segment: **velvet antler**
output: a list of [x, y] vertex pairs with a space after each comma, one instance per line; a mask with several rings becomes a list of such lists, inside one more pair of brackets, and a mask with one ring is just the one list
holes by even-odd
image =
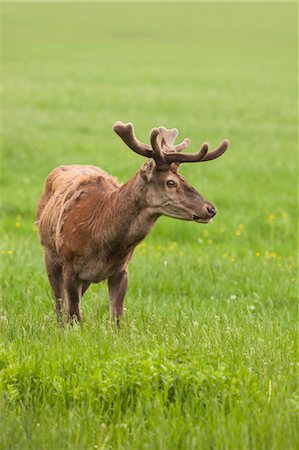
[[168, 129], [164, 127], [153, 128], [150, 134], [150, 138], [151, 146], [150, 146], [139, 141], [135, 136], [133, 124], [129, 123], [125, 124], [119, 121], [113, 125], [113, 129], [129, 147], [135, 152], [141, 155], [155, 160], [157, 169], [161, 170], [169, 167], [173, 163], [202, 162], [215, 159], [221, 156], [227, 149], [229, 144], [229, 140], [224, 140], [221, 145], [214, 150], [208, 153], [209, 145], [207, 142], [203, 143], [198, 152], [186, 154], [180, 153], [183, 150], [190, 144], [190, 140], [187, 137], [182, 143], [175, 145], [174, 142], [178, 135], [178, 129]]
[[174, 143], [179, 133], [177, 129], [176, 128], [170, 129], [168, 129], [160, 125], [159, 129], [158, 142], [161, 148], [164, 152], [179, 152], [185, 149], [190, 143], [190, 139], [186, 138], [184, 139], [182, 143], [178, 144], [175, 145]]
[[143, 156], [150, 158], [152, 157], [152, 148], [148, 145], [141, 142], [136, 138], [134, 131], [134, 127], [132, 123], [125, 124], [120, 121], [116, 121], [113, 126], [113, 131], [120, 136], [120, 137], [127, 145], [130, 148], [135, 152]]

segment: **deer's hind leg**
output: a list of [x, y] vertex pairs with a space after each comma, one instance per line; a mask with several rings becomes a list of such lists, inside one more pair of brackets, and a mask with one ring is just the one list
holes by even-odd
[[51, 254], [48, 250], [45, 250], [45, 261], [48, 278], [56, 301], [56, 311], [58, 319], [61, 320], [62, 316], [64, 300], [64, 290], [62, 272], [62, 268], [57, 258]]
[[67, 303], [67, 316], [71, 323], [75, 320], [79, 322], [81, 321], [80, 302], [82, 295], [82, 282], [78, 278], [71, 268], [65, 268], [63, 275], [63, 279]]

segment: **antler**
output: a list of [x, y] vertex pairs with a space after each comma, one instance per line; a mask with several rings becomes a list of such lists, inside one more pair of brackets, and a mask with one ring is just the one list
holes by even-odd
[[136, 138], [134, 131], [134, 127], [132, 123], [125, 124], [120, 121], [116, 121], [112, 127], [114, 132], [119, 135], [124, 142], [135, 152], [143, 156], [150, 158], [153, 156], [152, 148], [148, 145], [141, 142]]
[[221, 145], [214, 150], [208, 153], [209, 145], [207, 142], [203, 143], [198, 152], [186, 154], [179, 153], [190, 144], [190, 140], [187, 137], [182, 143], [175, 145], [174, 142], [178, 134], [178, 129], [169, 129], [162, 127], [152, 129], [150, 136], [151, 147], [148, 145], [141, 142], [135, 137], [133, 124], [129, 123], [125, 124], [119, 121], [113, 125], [113, 129], [130, 148], [135, 152], [143, 156], [154, 159], [156, 163], [156, 167], [160, 170], [169, 167], [171, 163], [202, 162], [215, 159], [221, 156], [227, 149], [229, 144], [229, 140], [224, 140]]
[[[205, 142], [196, 153], [183, 154], [178, 153], [190, 144], [190, 140], [186, 139], [180, 144], [176, 146], [172, 145], [178, 134], [177, 129], [169, 130], [163, 127], [159, 127], [152, 130], [150, 134], [151, 145], [152, 145], [154, 156], [158, 167], [169, 165], [173, 162], [179, 163], [190, 162], [202, 162], [215, 159], [221, 156], [227, 149], [229, 144], [229, 140], [225, 140], [216, 149], [208, 153], [209, 143]], [[170, 132], [172, 135], [172, 143], [164, 137], [167, 132], [170, 139]], [[162, 144], [164, 139], [164, 145]]]
[[169, 165], [174, 162], [178, 163], [189, 162], [199, 162], [204, 158], [208, 151], [209, 147], [208, 143], [203, 144], [198, 152], [193, 154], [183, 154], [175, 151], [167, 152], [161, 149], [158, 140], [159, 132], [159, 128], [154, 128], [151, 132], [150, 137], [152, 148], [153, 148], [154, 158], [157, 163], [157, 158], [158, 160], [157, 166], [162, 166]]
[[190, 139], [186, 138], [182, 141], [182, 143], [175, 145], [174, 143], [179, 133], [177, 129], [176, 128], [170, 129], [168, 129], [160, 125], [159, 130], [158, 141], [161, 148], [164, 152], [179, 152], [185, 149], [190, 143]]
[[219, 157], [223, 154], [224, 154], [227, 149], [229, 145], [229, 141], [227, 139], [223, 139], [225, 140], [214, 150], [208, 153], [202, 160], [202, 162], [203, 162], [215, 159]]

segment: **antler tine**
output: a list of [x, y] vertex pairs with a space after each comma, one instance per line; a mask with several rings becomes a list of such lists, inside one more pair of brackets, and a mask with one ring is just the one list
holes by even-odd
[[174, 162], [180, 163], [189, 162], [199, 162], [203, 160], [203, 159], [206, 155], [209, 149], [209, 143], [206, 142], [202, 144], [202, 145], [198, 152], [194, 153], [184, 154], [183, 153], [169, 152], [170, 153], [163, 152], [163, 155], [165, 162], [169, 163]]
[[186, 138], [179, 144], [174, 145], [174, 142], [177, 137], [179, 133], [177, 129], [176, 128], [170, 129], [165, 128], [164, 126], [160, 126], [159, 129], [160, 133], [160, 137], [159, 142], [160, 142], [162, 151], [169, 152], [179, 152], [185, 149], [190, 143], [190, 139]]
[[165, 160], [164, 156], [165, 154], [162, 150], [158, 141], [158, 140], [160, 136], [160, 130], [157, 128], [153, 128], [150, 133], [150, 140], [152, 148], [153, 153], [152, 157], [153, 157], [156, 163], [157, 169], [158, 167], [160, 168], [165, 165]]
[[122, 140], [135, 152], [143, 156], [150, 158], [153, 156], [153, 152], [150, 146], [139, 141], [136, 137], [134, 131], [134, 127], [132, 123], [128, 123], [126, 124], [120, 121], [116, 121], [112, 127], [114, 132], [119, 135]]
[[174, 150], [176, 152], [180, 152], [189, 146], [191, 141], [190, 140], [189, 138], [185, 138], [180, 144], [175, 145]]
[[159, 127], [159, 131], [160, 137], [159, 135], [159, 140], [163, 147], [164, 144], [167, 147], [173, 147], [175, 139], [176, 139], [178, 135], [178, 131], [176, 128], [170, 129], [165, 128], [167, 127], [161, 126]]
[[229, 145], [229, 142], [226, 138], [219, 147], [205, 155], [206, 156], [202, 159], [202, 163], [203, 162], [215, 159], [219, 157], [223, 154], [224, 154], [227, 149]]

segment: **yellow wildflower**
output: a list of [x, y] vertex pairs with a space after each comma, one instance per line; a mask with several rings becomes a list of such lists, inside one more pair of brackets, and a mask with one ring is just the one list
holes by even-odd
[[258, 258], [260, 256], [260, 252], [258, 251], [257, 250], [255, 254]]
[[271, 213], [268, 217], [267, 220], [270, 224], [271, 223], [275, 220], [276, 215], [275, 217], [275, 214]]
[[278, 258], [278, 256], [275, 252], [271, 252], [267, 250], [265, 252], [265, 258], [269, 259], [271, 258], [276, 259], [274, 258]]
[[244, 224], [240, 224], [235, 233], [237, 237], [238, 236], [239, 236], [244, 232], [245, 228]]
[[17, 221], [15, 224], [15, 226], [18, 227], [16, 228], [21, 227], [21, 223]]

